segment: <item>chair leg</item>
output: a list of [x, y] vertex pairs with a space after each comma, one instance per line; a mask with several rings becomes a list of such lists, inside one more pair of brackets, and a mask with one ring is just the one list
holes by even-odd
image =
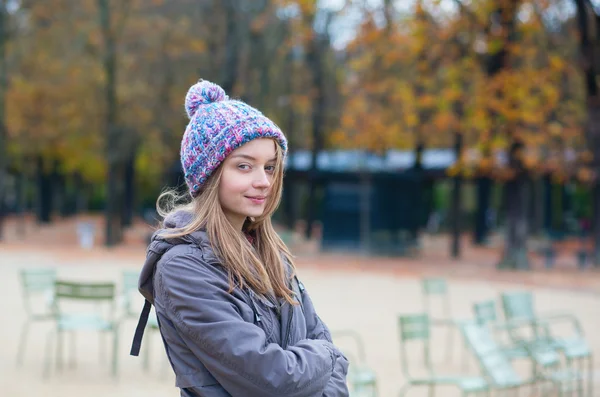
[[74, 369], [76, 366], [76, 332], [72, 330], [70, 340], [71, 338], [71, 353], [70, 368]]
[[588, 372], [589, 370], [588, 377], [588, 397], [593, 397], [594, 379], [594, 369], [593, 360], [593, 356], [590, 352], [590, 354], [588, 358]]
[[21, 333], [18, 346], [17, 359], [17, 366], [21, 366], [22, 365], [23, 357], [25, 351], [25, 347], [28, 335], [29, 327], [29, 320], [28, 320], [23, 324]]
[[428, 390], [429, 388], [428, 393], [428, 397], [434, 397], [435, 393], [435, 386], [433, 385], [429, 385]]
[[56, 365], [58, 370], [61, 371], [63, 362], [62, 361], [63, 339], [63, 332], [59, 329], [57, 329], [56, 346]]
[[466, 341], [463, 340], [462, 362], [462, 367], [463, 371], [467, 371], [468, 370], [469, 362], [469, 350]]
[[53, 333], [53, 331], [49, 331], [46, 338], [45, 355], [45, 360], [43, 373], [43, 377], [44, 379], [48, 378], [50, 372], [51, 362], [51, 344]]
[[112, 374], [115, 379], [117, 377], [118, 363], [118, 355], [119, 341], [118, 328], [113, 329], [113, 339], [112, 370]]
[[448, 327], [447, 340], [446, 358], [447, 362], [451, 363], [452, 362], [453, 350], [453, 341], [454, 331], [453, 327]]
[[146, 371], [150, 370], [149, 369], [150, 353], [151, 347], [150, 340], [153, 338], [149, 337], [152, 335], [148, 335], [145, 339], [146, 346], [142, 349], [143, 351], [143, 362], [142, 360], [143, 368]]
[[99, 358], [101, 363], [104, 363], [105, 361], [105, 336], [103, 332], [100, 332], [99, 335]]
[[581, 397], [585, 397], [585, 364], [584, 359], [583, 357], [578, 359], [578, 362], [579, 372], [577, 380], [578, 380], [578, 388], [577, 395]]

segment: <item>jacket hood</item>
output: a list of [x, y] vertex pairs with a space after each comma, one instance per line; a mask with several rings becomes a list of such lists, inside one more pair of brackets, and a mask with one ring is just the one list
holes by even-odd
[[185, 211], [177, 211], [167, 216], [163, 222], [164, 227], [154, 232], [150, 243], [147, 249], [147, 253], [145, 262], [142, 268], [138, 282], [138, 288], [141, 294], [150, 302], [154, 304], [153, 277], [156, 266], [165, 253], [175, 246], [183, 244], [188, 245], [196, 245], [200, 247], [210, 247], [209, 241], [205, 231], [201, 230], [197, 231], [185, 236], [176, 238], [164, 238], [162, 235], [184, 227], [192, 221], [193, 217], [192, 213]]

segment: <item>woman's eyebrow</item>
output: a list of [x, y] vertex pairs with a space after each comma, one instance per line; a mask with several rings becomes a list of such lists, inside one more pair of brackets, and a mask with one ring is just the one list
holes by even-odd
[[[230, 157], [236, 158], [234, 157], [239, 157], [247, 159], [252, 161], [256, 161], [256, 158], [253, 157], [249, 155], [243, 154], [235, 154]], [[275, 161], [278, 159], [275, 157], [267, 161], [269, 161], [270, 162]]]

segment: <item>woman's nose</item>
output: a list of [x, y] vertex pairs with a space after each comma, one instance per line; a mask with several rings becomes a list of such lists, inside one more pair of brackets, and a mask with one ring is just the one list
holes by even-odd
[[270, 186], [270, 182], [269, 177], [266, 172], [263, 169], [262, 171], [258, 171], [257, 175], [254, 181], [254, 187], [259, 188], [266, 188]]

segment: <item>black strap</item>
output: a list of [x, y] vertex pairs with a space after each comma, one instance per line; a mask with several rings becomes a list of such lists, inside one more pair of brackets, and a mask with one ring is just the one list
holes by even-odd
[[139, 356], [140, 349], [143, 336], [145, 328], [147, 324], [150, 312], [151, 307], [151, 303], [147, 300], [146, 300], [139, 319], [138, 324], [136, 328], [131, 348], [130, 355], [135, 356]]

